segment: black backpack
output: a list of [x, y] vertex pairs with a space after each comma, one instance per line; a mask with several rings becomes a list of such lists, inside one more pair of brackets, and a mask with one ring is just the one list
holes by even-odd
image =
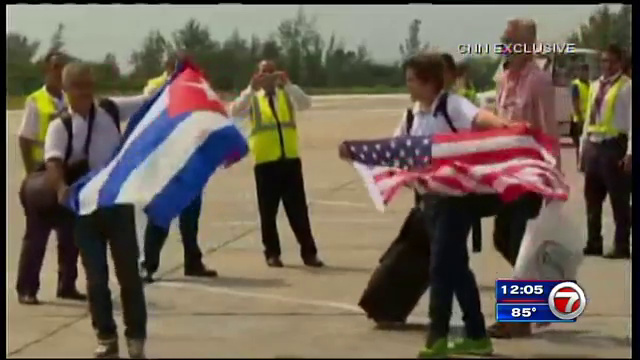
[[[111, 118], [119, 134], [121, 132], [120, 127], [120, 116], [118, 107], [111, 99], [103, 98], [98, 101], [98, 106], [104, 110]], [[72, 128], [71, 115], [67, 112], [65, 112], [59, 116], [68, 135], [67, 147], [65, 151], [64, 163], [66, 164], [71, 155], [73, 134]], [[89, 119], [88, 130], [88, 134], [84, 146], [84, 151], [85, 155], [88, 155], [88, 148], [91, 140], [93, 127], [95, 116], [95, 108], [92, 108]]]
[[[457, 133], [458, 131], [454, 125], [447, 111], [448, 93], [445, 92], [440, 98], [438, 103], [435, 107], [434, 116], [443, 115], [452, 132]], [[405, 116], [406, 122], [406, 131], [405, 135], [409, 135], [414, 121], [414, 114], [412, 108], [408, 108]], [[415, 206], [419, 205], [421, 197], [417, 191], [414, 191], [414, 200]]]
[[[447, 111], [448, 93], [445, 92], [440, 98], [440, 99], [434, 110], [434, 117], [440, 114], [444, 117], [448, 125], [453, 133], [457, 133], [458, 129], [454, 125]], [[474, 252], [480, 252], [482, 247], [482, 240], [481, 225], [480, 221], [477, 221], [472, 224], [472, 246]], [[407, 130], [405, 134], [409, 135], [414, 119], [414, 115], [412, 109], [408, 107], [406, 117]], [[415, 206], [418, 206], [421, 198], [417, 191], [414, 191], [414, 198]]]
[[[440, 98], [438, 103], [435, 108], [434, 117], [442, 114], [446, 121], [452, 132], [457, 133], [458, 129], [454, 125], [447, 111], [448, 93], [444, 93]], [[408, 108], [405, 118], [406, 118], [406, 135], [410, 135], [410, 131], [412, 127], [414, 120], [414, 114], [412, 108]]]

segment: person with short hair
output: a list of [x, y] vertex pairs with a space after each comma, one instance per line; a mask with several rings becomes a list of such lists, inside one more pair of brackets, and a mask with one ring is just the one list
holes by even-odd
[[632, 101], [631, 79], [623, 73], [624, 51], [618, 46], [612, 43], [601, 54], [601, 62], [602, 76], [591, 84], [581, 141], [581, 167], [585, 174], [584, 193], [586, 203], [588, 236], [584, 254], [590, 256], [602, 256], [603, 249], [602, 228], [602, 208], [605, 197], [609, 195], [615, 224], [614, 248], [603, 257], [613, 259], [630, 259], [631, 213], [630, 203], [631, 197], [631, 178], [630, 174], [632, 149], [631, 142], [632, 117], [631, 113]]
[[[502, 202], [497, 195], [483, 195], [471, 194], [459, 197], [427, 193], [416, 183], [416, 190], [420, 192], [424, 206], [426, 226], [431, 238], [429, 315], [431, 322], [425, 346], [419, 354], [420, 357], [440, 357], [450, 354], [465, 354], [490, 355], [493, 351], [492, 344], [486, 333], [484, 317], [481, 310], [479, 292], [475, 278], [470, 267], [466, 241], [473, 222], [478, 220], [484, 213], [500, 206]], [[463, 130], [497, 128], [508, 126], [508, 122], [486, 110], [480, 109], [459, 94], [447, 94], [444, 77], [445, 65], [440, 53], [421, 53], [411, 57], [403, 65], [408, 89], [412, 99], [416, 101], [414, 108], [415, 119], [409, 133], [413, 136], [427, 136], [439, 133], [450, 133], [454, 131], [452, 127]], [[449, 324], [451, 316], [454, 294], [458, 298], [464, 317], [466, 334], [464, 340], [448, 347]], [[449, 120], [441, 113], [436, 111], [445, 97]], [[347, 160], [349, 150], [344, 145], [340, 147], [340, 157]], [[406, 125], [403, 120], [397, 133], [404, 134]]]
[[276, 221], [279, 204], [282, 202], [291, 227], [300, 246], [300, 254], [304, 264], [311, 267], [321, 267], [325, 264], [319, 259], [315, 242], [311, 229], [304, 186], [302, 166], [298, 150], [298, 136], [296, 122], [296, 112], [308, 109], [311, 105], [311, 99], [298, 86], [291, 83], [286, 73], [278, 70], [274, 61], [266, 59], [259, 63], [257, 73], [253, 76], [249, 85], [229, 107], [230, 116], [240, 118], [250, 117], [251, 129], [249, 140], [249, 146], [255, 162], [254, 170], [263, 245], [266, 262], [269, 267], [283, 267], [280, 244]]
[[[138, 258], [139, 252], [132, 205], [118, 205], [99, 209], [90, 214], [75, 217], [74, 237], [79, 250], [86, 276], [91, 319], [98, 338], [98, 345], [94, 355], [99, 358], [117, 357], [119, 352], [116, 324], [113, 318], [113, 308], [109, 286], [109, 270], [106, 251], [109, 244], [117, 280], [120, 285], [120, 293], [129, 355], [133, 358], [143, 358], [147, 316], [143, 288], [138, 269]], [[62, 85], [68, 100], [69, 109], [53, 121], [48, 128], [44, 144], [44, 157], [47, 176], [61, 204], [68, 202], [69, 187], [74, 181], [70, 175], [77, 179], [92, 170], [97, 170], [108, 164], [121, 142], [120, 122], [125, 121], [145, 103], [147, 96], [109, 98], [96, 101], [94, 93], [94, 80], [90, 65], [79, 61], [65, 65], [62, 75]]]
[[[202, 206], [202, 196], [197, 196], [181, 213], [179, 217], [179, 228], [184, 250], [184, 274], [188, 276], [213, 278], [218, 276], [217, 271], [206, 267], [202, 260], [203, 255], [198, 243], [199, 220]], [[161, 251], [169, 234], [169, 230], [148, 221], [144, 234], [144, 244], [143, 259], [141, 264], [143, 280], [147, 283], [151, 283], [155, 281], [153, 276], [159, 268]], [[187, 56], [183, 54], [172, 54], [167, 57], [165, 64], [165, 72], [161, 75], [148, 81], [143, 93], [147, 95], [151, 95], [160, 89], [174, 72], [179, 59]]]
[[[27, 305], [36, 305], [40, 303], [37, 296], [40, 285], [39, 278], [50, 233], [55, 230], [57, 237], [58, 273], [57, 298], [84, 301], [87, 297], [76, 289], [78, 251], [73, 239], [73, 215], [62, 207], [54, 207], [46, 212], [25, 200], [32, 194], [27, 194], [30, 190], [22, 186], [19, 194], [26, 220], [26, 227], [20, 254], [16, 287], [19, 303]], [[58, 116], [66, 107], [62, 86], [62, 70], [67, 61], [67, 56], [61, 52], [51, 51], [44, 56], [45, 76], [45, 85], [27, 97], [24, 114], [19, 131], [19, 143], [24, 166], [27, 176], [44, 165], [43, 147], [47, 130], [52, 120]]]
[[[504, 72], [498, 82], [499, 92], [496, 99], [498, 115], [514, 122], [526, 122], [531, 128], [541, 131], [555, 140], [553, 151], [558, 169], [561, 165], [560, 146], [557, 121], [555, 117], [554, 89], [550, 74], [539, 68], [534, 59], [533, 54], [520, 53], [516, 54], [511, 53], [507, 58], [508, 67]], [[528, 221], [538, 216], [543, 204], [542, 195], [529, 193], [503, 207], [495, 217], [493, 238], [495, 247], [511, 266], [515, 266]], [[536, 43], [536, 23], [529, 19], [513, 19], [508, 22], [503, 37], [506, 43], [530, 45]], [[532, 335], [530, 323], [496, 323], [489, 327], [488, 332], [491, 337], [500, 338], [524, 337]]]

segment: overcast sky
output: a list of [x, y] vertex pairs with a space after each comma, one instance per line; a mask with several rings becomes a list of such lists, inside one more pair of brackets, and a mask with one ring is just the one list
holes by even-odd
[[[212, 37], [222, 41], [229, 36], [236, 27], [244, 38], [254, 34], [264, 37], [275, 31], [280, 22], [295, 15], [298, 6], [293, 5], [10, 5], [7, 14], [7, 31], [16, 31], [42, 42], [41, 53], [47, 46], [52, 33], [60, 22], [65, 24], [66, 49], [79, 57], [92, 60], [101, 60], [108, 51], [114, 52], [121, 66], [128, 70], [128, 60], [132, 50], [138, 48], [150, 30], [157, 29], [168, 36], [190, 18], [194, 18], [209, 27]], [[398, 46], [406, 38], [410, 21], [414, 18], [422, 19], [421, 38], [442, 50], [455, 53], [460, 43], [491, 43], [497, 41], [504, 28], [506, 19], [513, 17], [530, 17], [537, 21], [539, 38], [545, 41], [559, 42], [586, 20], [597, 5], [313, 5], [304, 5], [305, 14], [317, 17], [317, 27], [327, 40], [333, 31], [348, 46], [355, 46], [361, 43], [366, 44], [373, 58], [379, 61], [392, 62], [399, 58]]]

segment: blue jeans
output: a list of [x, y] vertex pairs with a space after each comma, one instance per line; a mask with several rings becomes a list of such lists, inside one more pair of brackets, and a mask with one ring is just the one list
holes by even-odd
[[469, 195], [462, 197], [430, 196], [425, 196], [425, 215], [431, 238], [431, 251], [430, 266], [431, 286], [429, 306], [429, 315], [431, 322], [428, 343], [433, 343], [435, 340], [448, 337], [454, 294], [458, 299], [462, 311], [466, 334], [468, 338], [478, 339], [486, 337], [485, 321], [481, 309], [479, 290], [473, 273], [469, 265], [469, 257], [466, 242], [473, 223], [478, 221], [481, 217], [480, 211], [475, 211], [485, 205], [495, 206], [500, 200], [497, 196], [489, 195]]
[[88, 301], [92, 324], [100, 340], [109, 340], [117, 337], [116, 324], [113, 317], [113, 309], [111, 292], [109, 288], [109, 271], [107, 259], [107, 247], [110, 247], [116, 277], [120, 286], [120, 295], [125, 327], [125, 336], [129, 339], [145, 339], [147, 318], [146, 306], [142, 282], [138, 270], [138, 257], [139, 253], [133, 208], [126, 205], [116, 205], [108, 208], [100, 208], [92, 214], [78, 217], [75, 224], [75, 240], [79, 249], [87, 280]]

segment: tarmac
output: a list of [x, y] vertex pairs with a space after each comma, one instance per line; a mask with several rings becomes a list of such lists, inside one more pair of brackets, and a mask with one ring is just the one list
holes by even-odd
[[[423, 344], [427, 322], [427, 295], [422, 298], [405, 328], [379, 331], [357, 306], [357, 302], [381, 254], [395, 237], [412, 201], [411, 192], [402, 193], [383, 214], [376, 211], [353, 167], [337, 159], [337, 146], [344, 139], [384, 137], [391, 134], [409, 103], [406, 95], [388, 96], [315, 97], [313, 109], [298, 115], [300, 141], [306, 189], [314, 234], [326, 269], [310, 269], [302, 266], [297, 246], [284, 212], [280, 210], [278, 222], [285, 265], [283, 269], [268, 268], [263, 260], [252, 166], [249, 157], [231, 168], [215, 173], [205, 191], [199, 239], [206, 264], [218, 270], [221, 277], [210, 280], [189, 279], [183, 276], [182, 248], [175, 221], [162, 254], [159, 281], [145, 288], [149, 316], [147, 356], [151, 358], [413, 358]], [[21, 111], [7, 112], [7, 224], [7, 358], [90, 357], [96, 342], [85, 304], [57, 300], [55, 296], [56, 270], [55, 239], [50, 241], [41, 275], [40, 306], [19, 306], [14, 290], [19, 252], [25, 223], [17, 194], [23, 172], [16, 139]], [[494, 340], [495, 357], [541, 358], [631, 358], [630, 332], [631, 322], [630, 261], [587, 258], [580, 269], [578, 280], [588, 296], [587, 310], [574, 324], [554, 324], [526, 339]], [[493, 221], [486, 218], [483, 222], [483, 251], [470, 257], [480, 287], [483, 311], [488, 325], [495, 321], [495, 279], [511, 275], [510, 267], [493, 248], [491, 238]], [[573, 149], [567, 147], [563, 152], [563, 168], [573, 190], [564, 210], [576, 227], [557, 236], [582, 239], [586, 237], [585, 217], [581, 176], [576, 172]], [[609, 246], [613, 235], [611, 211], [606, 203], [604, 225], [605, 246]], [[118, 286], [113, 275], [111, 287], [115, 299], [116, 319], [122, 333]], [[85, 289], [84, 274], [80, 266], [79, 289]], [[460, 325], [460, 312], [456, 310], [452, 323]], [[121, 355], [126, 353], [122, 340]]]

